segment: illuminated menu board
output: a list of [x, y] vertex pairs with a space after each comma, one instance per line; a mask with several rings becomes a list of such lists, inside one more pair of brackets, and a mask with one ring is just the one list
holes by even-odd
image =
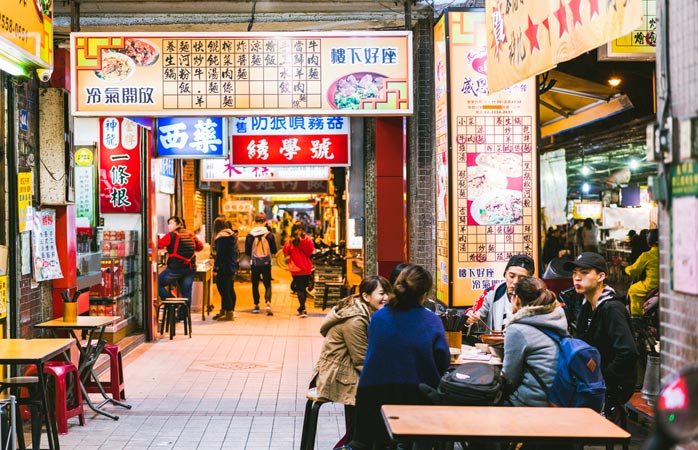
[[411, 115], [412, 69], [411, 31], [391, 31], [387, 32], [277, 33], [187, 33], [140, 33], [136, 34], [90, 33], [71, 33], [72, 75], [77, 87], [72, 90], [74, 114], [88, 116], [133, 114], [134, 110], [150, 116], [217, 115], [232, 115], [241, 109], [247, 113], [286, 114], [293, 113], [359, 115]]
[[538, 159], [536, 143], [536, 86], [533, 77], [492, 95], [488, 94], [485, 14], [480, 10], [447, 10], [445, 23], [449, 47], [447, 71], [450, 96], [448, 106], [448, 182], [450, 198], [446, 197], [451, 215], [438, 216], [437, 237], [438, 255], [449, 255], [443, 259], [448, 270], [448, 297], [452, 306], [472, 306], [484, 289], [503, 281], [503, 272], [509, 257], [524, 253], [537, 260], [538, 244]]

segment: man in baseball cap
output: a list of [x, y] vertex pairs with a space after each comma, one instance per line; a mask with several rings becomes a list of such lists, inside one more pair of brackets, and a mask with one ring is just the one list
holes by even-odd
[[606, 394], [605, 415], [611, 420], [622, 411], [622, 407], [632, 396], [635, 386], [638, 355], [632, 330], [630, 315], [626, 307], [625, 296], [617, 295], [613, 288], [605, 284], [608, 271], [606, 260], [600, 254], [592, 252], [582, 252], [575, 260], [566, 262], [563, 266], [565, 270], [571, 270], [575, 291], [585, 297], [577, 321], [577, 336], [598, 349], [601, 357], [601, 368], [607, 388]]

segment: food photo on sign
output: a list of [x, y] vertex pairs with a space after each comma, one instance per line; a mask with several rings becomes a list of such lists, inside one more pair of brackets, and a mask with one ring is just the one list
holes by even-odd
[[522, 225], [523, 213], [523, 200], [522, 195], [523, 181], [522, 158], [520, 154], [514, 153], [468, 153], [467, 158], [468, 164], [467, 168], [469, 213], [469, 225]]

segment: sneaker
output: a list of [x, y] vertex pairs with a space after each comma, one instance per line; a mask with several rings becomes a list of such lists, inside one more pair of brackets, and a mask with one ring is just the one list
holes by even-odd
[[258, 304], [255, 304], [254, 309], [253, 307], [252, 313], [257, 314], [260, 312], [260, 309]]
[[220, 310], [220, 312], [214, 315], [212, 319], [213, 320], [219, 320], [223, 317], [225, 316], [226, 311], [224, 310]]
[[270, 303], [268, 301], [266, 304], [265, 311], [267, 316], [273, 316], [273, 314]]
[[304, 310], [300, 312], [299, 317], [302, 318], [306, 318], [307, 316], [307, 312], [308, 311]]

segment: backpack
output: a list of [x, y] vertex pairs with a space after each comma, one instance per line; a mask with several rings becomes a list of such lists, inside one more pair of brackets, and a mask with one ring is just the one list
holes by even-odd
[[257, 266], [271, 265], [271, 253], [269, 243], [267, 239], [268, 232], [262, 235], [255, 237], [253, 242], [252, 247], [251, 255], [252, 265]]
[[436, 390], [424, 384], [420, 384], [420, 389], [427, 394], [434, 404], [446, 405], [475, 406], [490, 406], [498, 404], [501, 400], [503, 395], [503, 383], [499, 366], [483, 362], [468, 362], [457, 366], [444, 374]]
[[551, 405], [562, 407], [588, 407], [598, 412], [602, 410], [605, 399], [606, 387], [601, 370], [601, 364], [599, 351], [584, 341], [567, 335], [561, 336], [552, 330], [536, 327], [559, 345], [559, 355], [555, 378], [552, 384], [548, 389], [540, 377], [530, 365], [525, 365], [545, 392]]

